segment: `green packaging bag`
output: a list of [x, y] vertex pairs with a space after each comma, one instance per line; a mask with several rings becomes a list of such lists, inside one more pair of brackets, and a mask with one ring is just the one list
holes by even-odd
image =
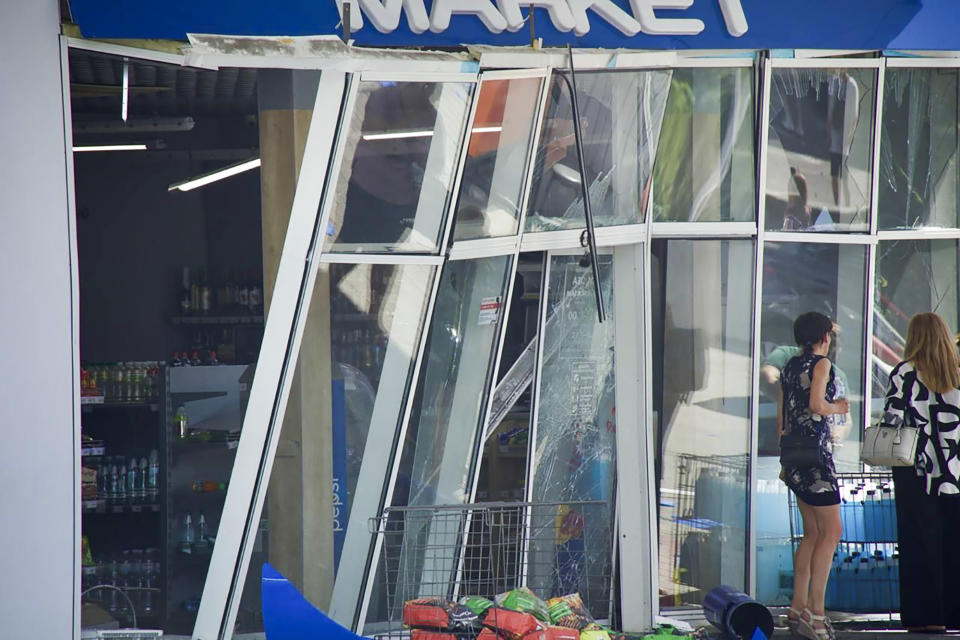
[[480, 616], [490, 608], [494, 606], [494, 602], [486, 598], [479, 596], [464, 596], [459, 603], [469, 609], [478, 616]]
[[520, 587], [496, 596], [495, 599], [496, 604], [506, 609], [515, 611], [528, 613], [532, 615], [543, 622], [550, 623], [550, 618], [548, 608], [545, 602], [538, 597], [528, 587]]

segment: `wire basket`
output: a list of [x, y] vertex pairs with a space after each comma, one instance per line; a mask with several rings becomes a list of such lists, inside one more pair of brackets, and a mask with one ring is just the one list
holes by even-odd
[[613, 566], [613, 518], [610, 504], [604, 501], [549, 502], [500, 502], [437, 506], [387, 508], [380, 517], [371, 520], [372, 531], [383, 540], [377, 585], [372, 596], [364, 632], [379, 637], [399, 637], [404, 631], [402, 620], [404, 602], [412, 599], [430, 597], [453, 601], [472, 594], [489, 598], [523, 584], [543, 599], [578, 592], [593, 617], [610, 619]]
[[[837, 474], [841, 499], [842, 537], [835, 554], [826, 594], [826, 606], [828, 610], [865, 614], [885, 614], [891, 623], [899, 611], [899, 555], [897, 545], [897, 522], [892, 472], [871, 471], [867, 472]], [[794, 494], [790, 491], [791, 534], [794, 550], [802, 535], [802, 521]]]

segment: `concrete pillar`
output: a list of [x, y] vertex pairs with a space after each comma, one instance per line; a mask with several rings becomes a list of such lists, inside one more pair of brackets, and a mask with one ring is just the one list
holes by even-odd
[[[326, 270], [321, 270], [317, 280], [304, 334], [299, 361], [289, 399], [267, 497], [269, 561], [291, 579], [316, 606], [326, 608], [329, 604], [333, 581], [331, 381], [329, 283]], [[265, 299], [268, 305], [274, 286], [315, 98], [319, 73], [307, 71], [266, 70], [259, 73], [262, 226]]]

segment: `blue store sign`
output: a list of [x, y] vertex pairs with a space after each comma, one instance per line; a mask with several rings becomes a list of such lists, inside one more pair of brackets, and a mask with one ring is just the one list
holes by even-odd
[[[352, 0], [351, 24], [357, 44], [383, 46], [525, 45], [530, 43], [529, 11], [534, 7], [534, 29], [546, 46], [571, 44], [581, 47], [648, 49], [756, 49], [787, 48], [960, 50], [960, 2], [956, 0]], [[185, 39], [187, 32], [231, 35], [319, 35], [340, 33], [341, 0], [153, 0], [70, 0], [73, 17], [87, 38], [158, 38]]]

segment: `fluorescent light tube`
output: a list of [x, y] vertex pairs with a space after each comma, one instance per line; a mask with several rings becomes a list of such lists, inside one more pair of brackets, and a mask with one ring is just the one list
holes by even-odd
[[77, 152], [111, 151], [130, 151], [147, 150], [147, 144], [118, 144], [116, 145], [101, 145], [79, 146], [74, 146], [72, 151]]
[[[434, 130], [415, 130], [411, 131], [405, 131], [365, 134], [361, 136], [364, 141], [373, 141], [429, 137], [434, 135]], [[472, 129], [470, 133], [489, 133], [502, 131], [502, 126], [488, 126], [486, 127], [477, 127]]]
[[254, 159], [240, 162], [188, 180], [184, 182], [172, 184], [167, 189], [171, 191], [177, 189], [184, 191], [188, 191], [226, 178], [261, 166], [261, 158]]

